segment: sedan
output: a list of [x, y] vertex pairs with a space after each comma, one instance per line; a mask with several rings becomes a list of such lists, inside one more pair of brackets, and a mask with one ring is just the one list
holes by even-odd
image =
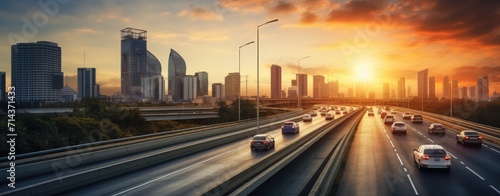
[[394, 122], [394, 116], [388, 115], [387, 114], [384, 118], [384, 124], [393, 124]]
[[324, 110], [323, 110], [320, 112], [321, 116], [324, 116], [328, 113]]
[[412, 123], [423, 123], [423, 117], [420, 115], [412, 115], [410, 119]]
[[444, 135], [445, 133], [445, 129], [443, 125], [439, 123], [433, 123], [429, 125], [428, 129], [428, 133], [430, 134], [437, 133], [435, 134], [440, 133]]
[[266, 149], [268, 150], [275, 147], [275, 141], [273, 137], [267, 134], [257, 134], [259, 135], [255, 135], [252, 140], [250, 146], [252, 151], [258, 150], [262, 150]]
[[308, 122], [312, 121], [312, 119], [311, 115], [307, 114], [306, 113], [303, 117], [303, 121], [305, 122], [310, 121]]
[[369, 112], [368, 110], [368, 116], [374, 116], [374, 112], [370, 110]]
[[392, 111], [391, 109], [391, 114], [396, 114], [396, 110], [394, 108]]
[[380, 115], [380, 116], [383, 120], [387, 114], [386, 112], [381, 112]]
[[457, 134], [456, 139], [457, 143], [461, 143], [462, 145], [469, 144], [478, 144], [480, 147], [482, 143], [482, 136], [478, 134], [478, 132], [471, 130], [463, 130], [465, 131], [461, 131], [460, 134]]
[[312, 116], [317, 116], [317, 112], [315, 111], [311, 111], [310, 114]]
[[336, 114], [341, 114], [340, 110], [336, 110], [335, 113]]
[[282, 134], [291, 133], [298, 133], [300, 131], [300, 127], [299, 127], [298, 123], [291, 121], [287, 122], [285, 122], [281, 128], [282, 128]]
[[451, 169], [451, 163], [450, 156], [446, 150], [443, 147], [439, 145], [422, 145], [417, 149], [413, 149], [414, 159], [414, 161], [417, 165], [418, 169], [425, 168], [441, 168], [449, 170]]
[[407, 113], [407, 112], [403, 114], [402, 117], [404, 119], [410, 119], [412, 115], [411, 113]]
[[330, 113], [328, 113], [327, 115], [326, 113], [325, 120], [333, 120], [334, 119], [334, 115]]
[[394, 122], [391, 127], [392, 134], [394, 134], [396, 132], [404, 132], [405, 135], [407, 133], [407, 129], [405, 123], [403, 122]]

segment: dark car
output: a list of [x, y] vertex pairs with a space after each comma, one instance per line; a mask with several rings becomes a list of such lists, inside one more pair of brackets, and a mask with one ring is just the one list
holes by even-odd
[[482, 136], [479, 135], [478, 132], [471, 130], [465, 130], [458, 134], [457, 133], [456, 139], [457, 143], [461, 143], [462, 145], [469, 144], [478, 144], [480, 147], [482, 143]]
[[433, 134], [433, 133], [435, 134], [440, 133], [444, 135], [445, 133], [445, 129], [443, 125], [439, 123], [434, 123], [430, 124], [428, 128], [428, 132], [429, 134]]
[[420, 115], [412, 115], [410, 119], [412, 123], [423, 123], [423, 117]]
[[380, 115], [380, 116], [383, 120], [387, 114], [386, 112], [381, 112]]
[[296, 133], [300, 132], [300, 128], [298, 124], [298, 123], [291, 121], [287, 122], [285, 122], [281, 128], [282, 128], [282, 134], [291, 133]]
[[254, 136], [251, 142], [251, 144], [250, 146], [252, 151], [257, 150], [264, 150], [264, 149], [268, 150], [275, 147], [275, 141], [273, 137], [267, 134], [259, 134]]

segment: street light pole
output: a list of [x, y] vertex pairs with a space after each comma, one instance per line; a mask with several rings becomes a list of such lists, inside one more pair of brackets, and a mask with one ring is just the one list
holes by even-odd
[[260, 98], [259, 77], [259, 71], [260, 67], [259, 56], [259, 28], [264, 25], [274, 22], [277, 22], [278, 20], [279, 19], [274, 19], [257, 26], [257, 98], [256, 102], [257, 106], [257, 135], [259, 132], [259, 114], [260, 102]]
[[304, 59], [308, 58], [311, 56], [307, 56], [305, 57], [304, 57], [298, 60], [298, 64], [297, 68], [298, 66], [297, 79], [297, 87], [298, 103], [298, 109], [302, 108], [301, 107], [301, 102], [300, 104], [301, 99], [300, 98], [301, 96], [299, 88], [300, 86], [300, 61]]
[[254, 43], [254, 41], [250, 41], [252, 42], [249, 42], [240, 46], [239, 49], [239, 76], [240, 78], [239, 85], [238, 100], [238, 121], [242, 120], [241, 119], [241, 48], [250, 44]]

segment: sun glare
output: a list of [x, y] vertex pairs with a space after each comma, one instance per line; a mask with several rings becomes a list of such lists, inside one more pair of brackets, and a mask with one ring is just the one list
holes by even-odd
[[354, 69], [354, 79], [358, 81], [362, 81], [367, 82], [371, 81], [373, 78], [373, 70], [370, 68], [373, 66], [366, 62], [361, 62], [357, 64]]

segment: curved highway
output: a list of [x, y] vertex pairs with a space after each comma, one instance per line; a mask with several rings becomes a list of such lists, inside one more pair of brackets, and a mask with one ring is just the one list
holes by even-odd
[[[335, 194], [340, 195], [468, 195], [500, 195], [500, 149], [493, 145], [484, 143], [481, 147], [473, 146], [463, 146], [457, 143], [455, 137], [457, 133], [447, 129], [446, 135], [431, 135], [427, 133], [427, 128], [431, 123], [424, 118], [424, 122], [420, 124], [412, 124], [410, 120], [402, 119], [402, 113], [392, 114], [387, 111], [391, 115], [395, 116], [396, 121], [404, 121], [407, 126], [408, 134], [391, 134], [390, 125], [384, 125], [383, 120], [376, 112], [374, 116], [365, 116], [361, 121], [351, 147], [343, 174]], [[438, 144], [444, 147], [451, 155], [451, 171], [428, 169], [418, 170], [413, 160], [413, 149], [423, 144]]]

